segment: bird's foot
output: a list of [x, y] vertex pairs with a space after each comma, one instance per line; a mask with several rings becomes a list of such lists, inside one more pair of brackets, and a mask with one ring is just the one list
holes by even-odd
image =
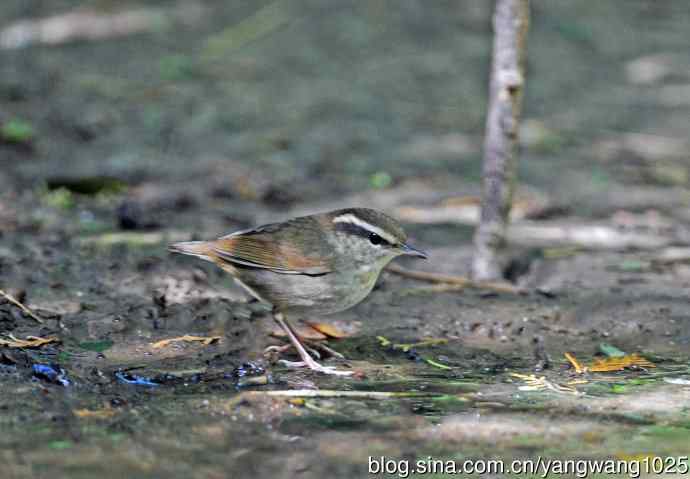
[[[335, 357], [339, 359], [346, 359], [344, 355], [326, 345], [321, 342], [315, 342], [309, 341], [308, 343], [313, 349], [320, 350], [326, 353], [332, 357]], [[320, 359], [320, 355], [316, 357]]]
[[[272, 345], [265, 348], [263, 352], [264, 357], [272, 357], [274, 358], [294, 348], [294, 346], [291, 342], [290, 344], [280, 345]], [[320, 353], [315, 349], [311, 347], [304, 346], [307, 351], [318, 359], [322, 359]]]
[[274, 312], [274, 320], [278, 323], [288, 336], [293, 346], [294, 346], [302, 360], [301, 362], [279, 361], [288, 367], [306, 367], [312, 370], [320, 372], [324, 374], [346, 376], [352, 375], [353, 371], [341, 371], [334, 368], [335, 367], [324, 366], [318, 363], [313, 359], [300, 341], [297, 335], [284, 318], [282, 313], [278, 312]]
[[295, 361], [279, 360], [279, 363], [289, 368], [308, 368], [315, 371], [330, 375], [347, 376], [354, 374], [354, 371], [347, 371], [339, 370], [332, 366], [325, 366], [318, 363], [312, 360], [311, 362], [303, 361]]

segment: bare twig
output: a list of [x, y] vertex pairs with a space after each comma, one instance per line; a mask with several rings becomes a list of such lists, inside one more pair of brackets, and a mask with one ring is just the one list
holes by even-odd
[[519, 123], [524, 85], [524, 70], [529, 14], [529, 0], [497, 0], [493, 22], [494, 28], [494, 41], [489, 103], [484, 148], [481, 217], [474, 239], [475, 253], [472, 265], [472, 276], [479, 280], [495, 280], [500, 278], [501, 270], [498, 259], [499, 252], [505, 244], [506, 230], [512, 199], [516, 173]]
[[199, 342], [206, 346], [221, 340], [220, 336], [203, 337], [199, 336], [185, 335], [184, 336], [161, 340], [150, 344], [155, 349], [159, 349], [167, 346], [172, 343], [177, 342]]
[[172, 25], [194, 23], [205, 13], [204, 7], [196, 2], [181, 2], [170, 10], [142, 8], [106, 13], [82, 8], [56, 15], [42, 18], [21, 20], [0, 29], [0, 49], [16, 49], [38, 44], [49, 45], [57, 45], [73, 41], [90, 41], [106, 39], [140, 33], [150, 32]]
[[306, 341], [306, 343], [316, 349], [321, 349], [332, 357], [335, 357], [341, 359], [345, 359], [345, 356], [321, 342], [315, 341]]
[[226, 403], [226, 407], [232, 408], [247, 403], [250, 399], [275, 398], [285, 398], [293, 402], [298, 402], [304, 406], [303, 398], [322, 398], [329, 399], [340, 398], [370, 400], [376, 400], [431, 397], [437, 397], [443, 395], [439, 393], [414, 391], [392, 392], [377, 391], [323, 390], [300, 389], [298, 390], [279, 390], [265, 391], [259, 390], [242, 392], [231, 399]]
[[26, 306], [15, 298], [10, 294], [1, 289], [0, 290], [0, 296], [4, 297], [8, 301], [18, 307], [27, 315], [39, 323], [44, 324], [43, 320], [36, 315]]
[[425, 397], [432, 397], [442, 395], [438, 393], [426, 392], [393, 392], [371, 391], [353, 391], [331, 390], [318, 390], [304, 389], [302, 390], [287, 390], [265, 391], [252, 391], [251, 394], [257, 394], [275, 397], [279, 397], [298, 398], [302, 397], [307, 398], [340, 398], [363, 399], [379, 399], [402, 398]]
[[[406, 269], [396, 265], [389, 265], [386, 269], [386, 271], [405, 277], [418, 280], [445, 284], [454, 285], [460, 288], [464, 287], [489, 290], [502, 293], [507, 293], [520, 294], [525, 292], [524, 290], [508, 283], [500, 282], [493, 282], [475, 281], [466, 277], [433, 273]], [[454, 290], [454, 287], [449, 290]]]
[[434, 294], [450, 292], [457, 292], [466, 289], [466, 286], [462, 285], [452, 284], [444, 284], [440, 283], [429, 286], [417, 287], [400, 290], [398, 293], [403, 296]]
[[55, 343], [60, 342], [59, 338], [55, 337], [42, 338], [34, 336], [28, 336], [25, 340], [17, 338], [9, 333], [8, 339], [0, 337], [0, 346], [4, 346], [12, 348], [38, 348], [46, 344]]
[[626, 231], [604, 224], [572, 224], [560, 222], [550, 222], [540, 223], [528, 221], [524, 221], [511, 225], [508, 229], [508, 237], [510, 241], [519, 244], [540, 247], [577, 246], [588, 249], [609, 250], [622, 250], [629, 249], [652, 250], [664, 247], [673, 243], [674, 239], [672, 235], [661, 235], [649, 232]]

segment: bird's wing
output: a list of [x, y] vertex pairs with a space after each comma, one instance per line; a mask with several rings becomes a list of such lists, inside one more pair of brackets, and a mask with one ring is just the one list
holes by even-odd
[[324, 255], [318, 251], [308, 251], [302, 246], [286, 240], [281, 230], [285, 228], [305, 226], [300, 232], [301, 244], [321, 244], [322, 239], [315, 236], [320, 234], [308, 225], [282, 223], [267, 225], [249, 230], [241, 231], [221, 238], [213, 242], [214, 251], [219, 259], [238, 265], [267, 269], [277, 273], [288, 274], [322, 275], [332, 271], [332, 266], [331, 258]]

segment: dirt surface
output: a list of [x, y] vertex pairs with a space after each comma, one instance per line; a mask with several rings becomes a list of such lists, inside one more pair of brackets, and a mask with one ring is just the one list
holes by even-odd
[[[145, 8], [158, 19], [145, 32], [116, 38], [0, 50], [0, 287], [29, 307], [43, 322], [39, 323], [7, 301], [0, 303], [0, 339], [57, 338], [40, 348], [0, 347], [0, 456], [6, 478], [43, 477], [365, 477], [370, 456], [401, 460], [549, 457], [639, 459], [690, 453], [690, 265], [682, 250], [690, 237], [690, 145], [690, 59], [687, 55], [688, 2], [533, 2], [520, 193], [540, 200], [539, 212], [528, 215], [530, 227], [594, 225], [655, 240], [632, 247], [601, 247], [601, 242], [541, 244], [514, 238], [508, 274], [526, 293], [511, 294], [472, 289], [440, 293], [424, 283], [384, 272], [374, 292], [361, 304], [334, 317], [302, 319], [333, 324], [349, 337], [327, 341], [348, 360], [324, 359], [358, 373], [346, 379], [287, 369], [261, 353], [268, 344], [281, 344], [265, 307], [249, 302], [226, 275], [211, 265], [166, 253], [168, 242], [212, 237], [257, 224], [342, 206], [367, 205], [399, 215], [414, 244], [430, 253], [428, 262], [400, 261], [406, 267], [462, 276], [468, 272], [472, 230], [471, 221], [429, 220], [449, 205], [468, 205], [461, 197], [477, 194], [491, 36], [489, 2], [438, 3], [431, 7], [420, 2], [199, 2], [191, 14], [174, 2], [38, 1], [6, 0], [0, 6], [0, 30], [22, 19], [48, 17], [83, 5], [101, 14]], [[645, 358], [655, 365], [579, 375], [563, 355], [569, 351], [585, 365], [608, 352], [607, 345]], [[288, 390], [394, 393], [401, 395], [288, 398], [267, 393]], [[156, 341], [184, 336], [218, 337], [213, 343], [177, 342], [156, 348]], [[409, 213], [416, 208], [430, 211], [422, 222]], [[54, 378], [37, 364], [65, 371]]]

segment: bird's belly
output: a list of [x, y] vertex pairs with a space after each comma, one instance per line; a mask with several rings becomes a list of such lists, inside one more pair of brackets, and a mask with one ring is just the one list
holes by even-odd
[[243, 271], [240, 279], [263, 299], [283, 311], [290, 313], [329, 314], [345, 310], [359, 303], [371, 292], [378, 276], [369, 272], [347, 276], [337, 273], [332, 273], [320, 276], [315, 276], [280, 274], [264, 270]]

